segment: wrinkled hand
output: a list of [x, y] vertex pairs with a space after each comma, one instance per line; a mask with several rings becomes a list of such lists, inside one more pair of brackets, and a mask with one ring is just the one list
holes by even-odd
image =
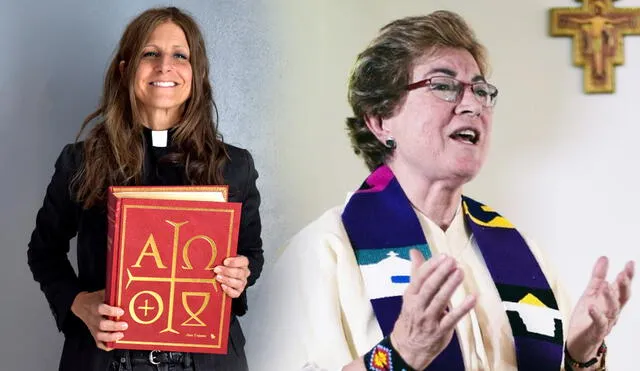
[[606, 280], [609, 263], [607, 257], [600, 257], [595, 264], [590, 281], [585, 291], [576, 304], [574, 311], [570, 320], [567, 341], [567, 349], [572, 358], [584, 362], [596, 356], [597, 350], [602, 342], [616, 324], [622, 309], [629, 299], [631, 294], [631, 284], [634, 274], [634, 262], [630, 261], [618, 275], [615, 281], [610, 284]]
[[105, 294], [104, 290], [92, 292], [82, 292], [77, 295], [71, 307], [71, 311], [84, 322], [94, 339], [98, 348], [108, 351], [113, 349], [106, 346], [106, 342], [116, 341], [122, 338], [124, 335], [122, 331], [126, 330], [128, 326], [126, 322], [116, 322], [107, 318], [108, 315], [114, 317], [123, 315], [124, 311], [120, 308], [110, 306], [104, 303], [104, 298]]
[[236, 298], [239, 297], [246, 287], [247, 283], [247, 279], [250, 275], [250, 271], [248, 267], [249, 263], [248, 258], [244, 256], [239, 256], [235, 257], [232, 257], [225, 259], [222, 266], [218, 266], [213, 269], [216, 274], [216, 280], [219, 281], [224, 292], [232, 298]]
[[476, 302], [475, 296], [468, 296], [459, 307], [447, 310], [452, 295], [463, 279], [463, 272], [457, 265], [455, 259], [444, 255], [426, 261], [418, 250], [411, 250], [412, 269], [410, 283], [403, 295], [402, 309], [391, 334], [391, 342], [401, 356], [412, 368], [421, 370], [426, 368], [444, 349], [450, 343], [457, 322], [473, 308]]

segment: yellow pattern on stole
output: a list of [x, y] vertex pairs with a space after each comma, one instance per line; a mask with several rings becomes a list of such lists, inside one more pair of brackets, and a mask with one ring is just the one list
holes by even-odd
[[500, 228], [508, 228], [515, 229], [514, 225], [506, 219], [499, 215], [492, 209], [488, 206], [482, 204], [482, 210], [488, 214], [493, 214], [493, 218], [487, 222], [478, 219], [472, 215], [470, 211], [466, 202], [463, 202], [464, 212], [469, 215], [473, 222], [480, 226]]

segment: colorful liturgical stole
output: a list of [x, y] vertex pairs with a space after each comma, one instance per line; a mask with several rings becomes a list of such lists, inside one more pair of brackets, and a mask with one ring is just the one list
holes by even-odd
[[[464, 196], [462, 200], [466, 223], [470, 227], [503, 303], [514, 335], [518, 371], [560, 370], [563, 352], [563, 339], [562, 320], [555, 297], [541, 269], [522, 236], [508, 221], [484, 205]], [[432, 255], [417, 216], [400, 185], [389, 167], [381, 166], [369, 175], [358, 191], [351, 197], [342, 215], [342, 220], [354, 250], [374, 312], [384, 336], [389, 335], [400, 312], [402, 301], [402, 295], [408, 284], [411, 270], [409, 250], [413, 248], [420, 250], [427, 260]], [[448, 346], [427, 369], [432, 370], [465, 370], [458, 339], [455, 335]]]

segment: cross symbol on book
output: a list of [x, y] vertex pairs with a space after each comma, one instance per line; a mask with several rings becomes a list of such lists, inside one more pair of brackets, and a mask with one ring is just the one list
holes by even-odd
[[[175, 300], [176, 283], [201, 283], [213, 285], [214, 290], [218, 292], [218, 283], [210, 271], [215, 257], [215, 244], [209, 237], [203, 236], [198, 236], [210, 242], [212, 250], [212, 256], [209, 264], [204, 271], [211, 275], [207, 278], [180, 278], [176, 276], [178, 252], [179, 247], [178, 240], [180, 227], [188, 222], [174, 222], [167, 220], [166, 222], [174, 227], [174, 241], [170, 269], [171, 271], [170, 276], [158, 277], [160, 276], [136, 276], [131, 273], [131, 268], [127, 268], [127, 272], [128, 280], [126, 286], [127, 289], [134, 282], [158, 282], [169, 283], [170, 287], [169, 292], [169, 301], [167, 319], [167, 327], [159, 333], [169, 332], [179, 334], [179, 332], [173, 328], [173, 319]], [[198, 316], [205, 310], [210, 298], [209, 293], [182, 292], [182, 305], [190, 317], [181, 324], [183, 326], [207, 326]], [[191, 241], [198, 237], [192, 237], [182, 248], [183, 269], [192, 269], [191, 263], [188, 257], [188, 251]], [[188, 297], [203, 297], [203, 302], [199, 309], [195, 311], [188, 305]], [[162, 306], [161, 299], [158, 294], [156, 299], [162, 311]], [[133, 297], [131, 302], [133, 302], [137, 296]], [[139, 307], [136, 309], [144, 309], [144, 307]], [[146, 298], [145, 306], [148, 306]], [[148, 314], [145, 308], [145, 316]], [[152, 241], [150, 236], [148, 241]]]
[[584, 92], [589, 93], [612, 93], [615, 89], [614, 66], [624, 64], [624, 50], [623, 35], [640, 35], [640, 8], [615, 8], [611, 2], [615, 0], [576, 0], [583, 3], [581, 8], [551, 8], [550, 13], [550, 35], [555, 36], [572, 36], [573, 60], [574, 65], [584, 67]]
[[138, 309], [144, 310], [144, 316], [147, 317], [148, 315], [148, 311], [151, 310], [155, 309], [155, 307], [153, 307], [149, 306], [148, 301], [148, 299], [145, 299], [145, 301], [144, 306], [138, 307]]

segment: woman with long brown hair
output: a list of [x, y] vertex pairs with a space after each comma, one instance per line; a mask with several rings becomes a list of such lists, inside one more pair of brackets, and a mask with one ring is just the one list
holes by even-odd
[[[247, 311], [246, 287], [251, 286], [259, 276], [264, 262], [259, 211], [260, 197], [256, 184], [257, 175], [250, 152], [225, 143], [217, 130], [216, 109], [209, 80], [209, 66], [202, 34], [193, 18], [175, 7], [149, 9], [134, 19], [127, 27], [107, 71], [99, 108], [84, 121], [75, 143], [66, 145], [59, 156], [29, 243], [28, 262], [34, 277], [47, 298], [59, 329], [66, 336], [59, 370], [247, 370], [244, 348], [244, 336], [236, 318]], [[123, 337], [128, 324], [107, 319], [123, 314], [122, 309], [105, 304], [104, 296], [107, 240], [106, 189], [113, 185], [205, 185], [228, 184], [230, 201], [243, 203], [237, 255], [214, 269], [223, 290], [233, 298], [228, 354], [220, 355], [107, 349], [105, 344]], [[68, 257], [69, 241], [77, 235], [78, 273], [74, 271]], [[78, 140], [88, 125], [96, 122], [83, 141]]]

